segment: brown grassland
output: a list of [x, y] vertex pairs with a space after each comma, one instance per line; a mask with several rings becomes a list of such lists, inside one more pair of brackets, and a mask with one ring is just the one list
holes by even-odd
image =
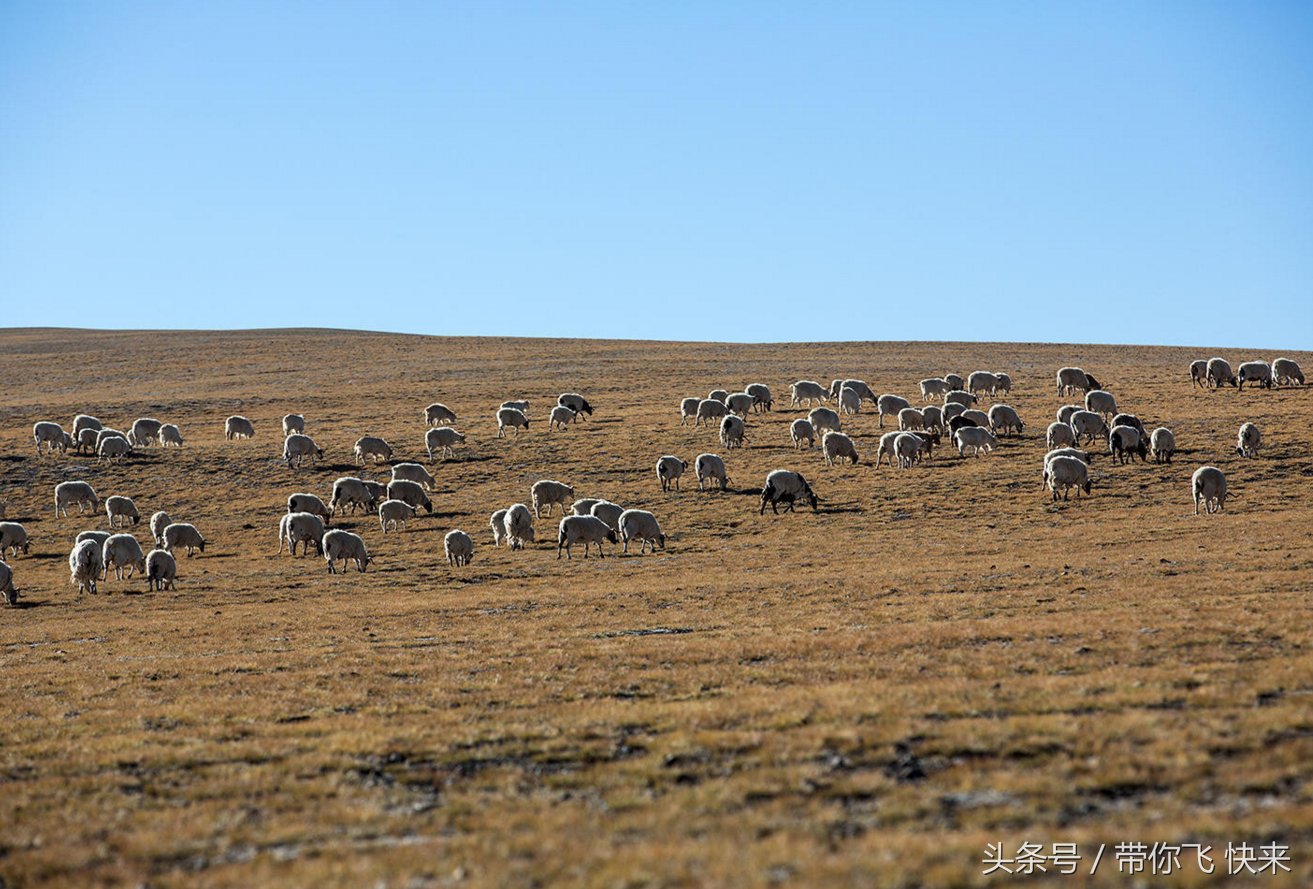
[[[1107, 853], [1096, 876], [982, 877], [985, 844], [1079, 842], [1086, 872], [1100, 842], [1210, 842], [1221, 871], [1227, 841], [1289, 844], [1293, 874], [1256, 885], [1313, 886], [1313, 548], [1310, 544], [1313, 390], [1198, 391], [1185, 368], [1208, 349], [922, 343], [744, 345], [438, 338], [326, 331], [161, 333], [12, 330], [0, 334], [0, 498], [34, 538], [32, 553], [9, 558], [24, 599], [0, 612], [0, 881], [4, 885], [313, 886], [1131, 886]], [[982, 369], [1009, 371], [1026, 432], [980, 460], [945, 451], [909, 471], [870, 466], [879, 427], [874, 412], [844, 422], [862, 450], [862, 465], [826, 467], [818, 451], [794, 452], [788, 439], [790, 381], [855, 375], [916, 402], [919, 378]], [[423, 457], [423, 406], [438, 399], [455, 409], [469, 442], [439, 468], [435, 512], [385, 536], [371, 516], [341, 522], [364, 535], [376, 560], [367, 573], [330, 576], [322, 559], [275, 555], [277, 522], [290, 492], [328, 493], [360, 434], [384, 435], [404, 460]], [[211, 542], [203, 556], [180, 557], [177, 591], [150, 594], [137, 577], [78, 598], [66, 566], [73, 535], [106, 517], [52, 518], [52, 485], [74, 477], [199, 526]], [[1095, 463], [1093, 497], [1054, 505], [1039, 484], [1044, 429], [1059, 406], [1053, 372], [1065, 363], [1085, 366], [1149, 425], [1171, 425], [1182, 449], [1172, 465]], [[556, 561], [555, 518], [538, 521], [538, 544], [524, 552], [492, 548], [488, 514], [527, 497], [539, 477], [657, 513], [670, 539], [664, 553]], [[35, 456], [30, 424], [87, 411], [122, 429], [142, 415], [181, 425], [183, 450], [147, 449], [112, 467], [82, 456]], [[679, 425], [678, 399], [760, 380], [773, 388], [776, 411], [750, 417], [746, 449], [724, 453], [713, 430]], [[666, 452], [691, 460], [704, 450], [726, 454], [732, 491], [715, 493], [660, 492], [652, 466]], [[758, 516], [758, 490], [772, 468], [800, 469], [823, 499], [818, 512]], [[1193, 516], [1188, 478], [1206, 462], [1223, 468], [1236, 495], [1220, 515]], [[327, 459], [299, 471], [282, 464], [280, 416], [301, 411]], [[561, 391], [583, 391], [597, 413], [565, 432], [547, 432], [545, 411]], [[518, 439], [497, 440], [493, 410], [508, 398], [531, 399], [534, 427]], [[440, 537], [457, 527], [477, 540], [473, 564], [449, 569]], [[1233, 453], [1241, 421], [1258, 422], [1266, 441], [1259, 460]], [[1151, 885], [1235, 885], [1186, 864], [1179, 876], [1137, 879]], [[237, 412], [257, 423], [254, 441], [225, 441], [222, 421]]]

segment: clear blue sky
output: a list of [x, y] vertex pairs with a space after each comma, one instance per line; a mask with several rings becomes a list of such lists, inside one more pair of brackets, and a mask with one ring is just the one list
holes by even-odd
[[1313, 2], [858, 2], [336, 3], [5, 0], [0, 6], [0, 302], [4, 324], [115, 327], [329, 326], [418, 332], [736, 340], [942, 339], [1122, 342], [1310, 348], [1313, 332]]

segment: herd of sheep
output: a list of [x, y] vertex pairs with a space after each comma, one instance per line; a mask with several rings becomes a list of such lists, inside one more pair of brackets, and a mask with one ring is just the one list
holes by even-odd
[[[920, 380], [921, 408], [895, 393], [876, 394], [864, 380], [836, 379], [828, 386], [804, 379], [791, 384], [790, 406], [809, 411], [789, 424], [790, 441], [797, 450], [819, 447], [826, 463], [860, 462], [856, 442], [841, 429], [844, 419], [874, 405], [881, 429], [889, 416], [899, 427], [880, 436], [875, 460], [906, 469], [928, 459], [946, 435], [962, 457], [988, 454], [1003, 436], [1021, 436], [1026, 426], [1014, 407], [995, 401], [986, 412], [975, 405], [1009, 394], [1013, 383], [1008, 373], [977, 371], [964, 378], [955, 374]], [[1167, 426], [1148, 431], [1136, 415], [1120, 411], [1115, 395], [1081, 368], [1065, 367], [1056, 372], [1057, 395], [1082, 394], [1082, 401], [1062, 406], [1046, 429], [1042, 481], [1054, 500], [1091, 493], [1089, 443], [1103, 442], [1112, 460], [1170, 462], [1177, 449], [1175, 436]], [[358, 512], [377, 515], [383, 534], [400, 529], [421, 509], [432, 514], [433, 475], [418, 462], [397, 462], [387, 483], [352, 477], [336, 479], [327, 504], [318, 494], [291, 493], [278, 529], [279, 549], [321, 554], [332, 574], [352, 564], [362, 573], [372, 561], [363, 536], [331, 525], [334, 517]], [[573, 485], [545, 479], [532, 484], [529, 504], [515, 503], [490, 515], [493, 544], [518, 550], [535, 541], [534, 521], [558, 510], [557, 559], [582, 543], [585, 559], [591, 546], [604, 558], [603, 543], [639, 546], [640, 551], [664, 549], [666, 538], [654, 513], [598, 499], [576, 497]], [[85, 530], [77, 535], [68, 559], [72, 585], [94, 594], [113, 568], [116, 579], [144, 575], [150, 589], [171, 589], [178, 573], [174, 550], [204, 553], [206, 540], [196, 526], [157, 510], [147, 522], [155, 545], [148, 553], [128, 528], [141, 522], [141, 514], [131, 498], [113, 494], [102, 502], [110, 530]], [[141, 417], [125, 432], [109, 428], [92, 415], [78, 414], [68, 432], [57, 422], [39, 421], [32, 427], [37, 453], [93, 453], [99, 461], [122, 462], [139, 447], [183, 447], [179, 426]], [[680, 424], [719, 424], [719, 440], [728, 453], [745, 445], [751, 415], [774, 410], [770, 387], [754, 382], [738, 393], [716, 388], [705, 398], [684, 398], [680, 405]], [[1300, 365], [1288, 358], [1242, 363], [1235, 372], [1224, 358], [1215, 358], [1190, 364], [1192, 384], [1206, 388], [1305, 385]], [[818, 497], [798, 471], [778, 469], [768, 474], [760, 496], [759, 513], [801, 503], [817, 508]], [[453, 456], [466, 437], [455, 428], [456, 413], [436, 402], [424, 409], [428, 462]], [[30, 551], [30, 541], [22, 523], [0, 521], [0, 591], [11, 606], [19, 599], [8, 557]], [[292, 469], [324, 456], [298, 413], [283, 417], [283, 458]], [[90, 483], [80, 480], [59, 483], [54, 490], [55, 517], [100, 513], [102, 501]], [[1227, 496], [1226, 477], [1216, 466], [1201, 466], [1191, 478], [1195, 514], [1223, 510]], [[593, 406], [579, 393], [564, 393], [549, 410], [549, 429], [563, 428], [593, 414]], [[730, 486], [725, 460], [719, 454], [702, 453], [692, 463], [699, 491]], [[530, 430], [528, 401], [506, 401], [496, 411], [497, 437]], [[356, 441], [352, 453], [357, 464], [390, 464], [396, 452], [385, 439], [368, 435]], [[444, 536], [444, 552], [451, 567], [469, 565], [475, 546], [469, 534], [456, 528]], [[661, 490], [677, 490], [689, 463], [675, 455], [661, 455], [654, 467]], [[1239, 427], [1235, 449], [1242, 457], [1257, 457], [1261, 442], [1259, 427], [1248, 421]], [[230, 416], [224, 426], [227, 440], [255, 438], [255, 423], [243, 416]]]

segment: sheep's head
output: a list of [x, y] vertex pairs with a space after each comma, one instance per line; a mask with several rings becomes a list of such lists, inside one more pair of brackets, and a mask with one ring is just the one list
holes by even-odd
[[607, 540], [613, 544], [619, 543], [618, 536], [614, 530], [608, 530], [607, 535]]
[[5, 590], [4, 592], [6, 603], [10, 606], [16, 606], [19, 598], [19, 591], [11, 587]]

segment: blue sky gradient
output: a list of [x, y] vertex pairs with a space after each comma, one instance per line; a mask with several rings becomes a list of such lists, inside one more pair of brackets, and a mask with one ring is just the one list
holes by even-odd
[[1313, 4], [1305, 2], [713, 3], [8, 2], [0, 5], [0, 298], [8, 326], [216, 328], [322, 326], [430, 333], [753, 341], [888, 339], [1058, 341], [1310, 348], [1313, 320]]

